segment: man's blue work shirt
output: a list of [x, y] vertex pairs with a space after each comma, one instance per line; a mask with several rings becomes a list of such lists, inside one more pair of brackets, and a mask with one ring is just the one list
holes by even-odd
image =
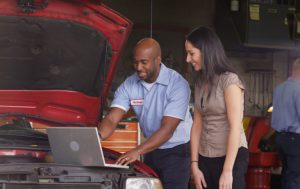
[[300, 133], [300, 81], [295, 79], [291, 77], [289, 77], [286, 81], [279, 85], [275, 90], [273, 96], [273, 103], [272, 122], [271, 126], [277, 131], [282, 132], [287, 132]]
[[120, 108], [126, 111], [132, 106], [137, 116], [141, 128], [145, 137], [149, 137], [160, 128], [163, 116], [175, 117], [182, 120], [176, 129], [173, 135], [169, 140], [159, 147], [160, 149], [171, 148], [180, 144], [187, 143], [190, 139], [190, 132], [192, 124], [192, 119], [188, 108], [190, 97], [190, 89], [188, 83], [180, 74], [173, 70], [168, 68], [163, 64], [161, 64], [159, 76], [149, 91], [145, 86], [144, 81], [141, 80], [136, 73], [127, 78], [117, 90], [113, 101], [111, 107], [115, 107]]

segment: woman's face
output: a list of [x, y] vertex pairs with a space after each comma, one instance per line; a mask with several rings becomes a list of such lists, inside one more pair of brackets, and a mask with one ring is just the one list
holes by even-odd
[[193, 46], [190, 42], [186, 40], [185, 45], [186, 52], [187, 54], [186, 61], [187, 63], [192, 65], [195, 71], [197, 71], [201, 70], [202, 66], [202, 57], [200, 49], [197, 48]]

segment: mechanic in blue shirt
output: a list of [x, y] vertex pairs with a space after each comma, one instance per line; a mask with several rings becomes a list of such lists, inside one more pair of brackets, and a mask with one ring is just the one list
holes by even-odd
[[188, 188], [188, 183], [190, 175], [190, 148], [189, 144], [190, 136], [190, 131], [192, 124], [192, 119], [188, 108], [190, 97], [190, 90], [188, 82], [179, 74], [175, 71], [166, 67], [161, 61], [161, 51], [159, 43], [151, 38], [146, 38], [139, 41], [136, 45], [133, 51], [133, 65], [136, 72], [125, 80], [117, 90], [109, 112], [99, 125], [99, 134], [102, 139], [109, 137], [113, 132], [119, 122], [131, 106], [136, 114], [142, 131], [147, 140], [132, 150], [124, 154], [117, 160], [117, 164], [128, 164], [134, 162], [140, 155], [145, 154], [144, 162], [152, 168], [159, 176], [163, 184], [164, 189], [183, 189]]
[[272, 122], [271, 127], [276, 130], [276, 142], [280, 158], [282, 162], [282, 170], [281, 189], [299, 189], [300, 185], [300, 57], [293, 62], [292, 69], [292, 75], [284, 82], [277, 87], [274, 92], [273, 97], [273, 105]]

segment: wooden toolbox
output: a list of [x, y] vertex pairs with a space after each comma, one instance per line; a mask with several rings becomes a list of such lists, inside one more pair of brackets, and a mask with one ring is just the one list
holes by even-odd
[[120, 122], [117, 127], [117, 128], [114, 132], [110, 137], [103, 141], [101, 141], [102, 146], [122, 153], [126, 152], [136, 147], [140, 142], [140, 133], [139, 129], [138, 122]]

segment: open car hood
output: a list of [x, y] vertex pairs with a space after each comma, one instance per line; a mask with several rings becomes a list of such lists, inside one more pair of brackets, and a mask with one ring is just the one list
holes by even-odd
[[121, 15], [108, 8], [99, 1], [79, 0], [53, 0], [49, 1], [43, 0], [0, 0], [0, 87], [0, 113], [21, 113], [39, 116], [54, 120], [65, 122], [77, 122], [86, 125], [94, 125], [99, 121], [101, 107], [107, 96], [116, 69], [116, 65], [132, 27], [132, 23]]

